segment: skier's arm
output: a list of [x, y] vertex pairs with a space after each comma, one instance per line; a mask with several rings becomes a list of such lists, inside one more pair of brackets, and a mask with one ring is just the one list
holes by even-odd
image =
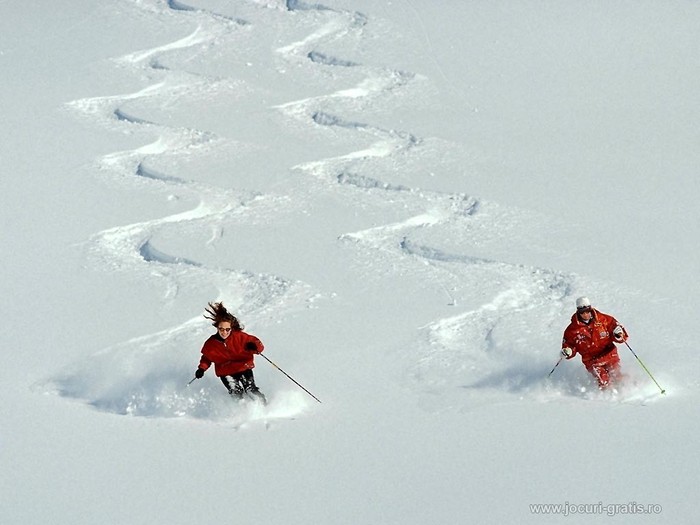
[[615, 342], [619, 343], [623, 343], [628, 339], [628, 335], [625, 329], [622, 325], [618, 324], [612, 329], [612, 337]]
[[619, 323], [614, 317], [608, 315], [607, 322], [607, 328], [613, 341], [617, 343], [623, 343], [628, 339], [628, 335], [624, 326]]
[[205, 371], [211, 366], [212, 362], [211, 360], [206, 357], [206, 356], [202, 355], [198, 368], [204, 371]]
[[567, 359], [573, 358], [577, 354], [575, 346], [572, 342], [567, 339], [565, 334], [562, 341], [562, 346], [561, 355]]
[[244, 348], [245, 350], [259, 354], [264, 350], [264, 346], [262, 342], [255, 336], [246, 333], [246, 340], [244, 344]]

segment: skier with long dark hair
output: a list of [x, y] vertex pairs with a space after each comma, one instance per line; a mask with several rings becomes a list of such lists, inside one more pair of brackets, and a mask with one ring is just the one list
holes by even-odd
[[209, 337], [205, 342], [201, 350], [202, 356], [195, 374], [196, 379], [202, 378], [206, 370], [213, 364], [215, 372], [227, 389], [230, 395], [236, 399], [241, 400], [246, 396], [266, 404], [266, 399], [255, 383], [253, 371], [255, 354], [261, 354], [264, 348], [263, 343], [255, 336], [244, 332], [243, 327], [235, 316], [229, 312], [222, 303], [208, 303], [204, 317], [212, 321], [212, 325], [217, 328], [217, 332]]

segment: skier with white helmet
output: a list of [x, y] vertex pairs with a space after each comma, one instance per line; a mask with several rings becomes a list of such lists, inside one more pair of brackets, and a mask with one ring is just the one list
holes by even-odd
[[567, 359], [571, 359], [578, 354], [587, 370], [595, 377], [601, 389], [605, 389], [620, 379], [620, 361], [615, 343], [624, 343], [627, 339], [628, 335], [625, 329], [616, 319], [593, 308], [588, 297], [579, 297], [576, 301], [576, 312], [572, 315], [570, 324], [564, 332], [561, 353]]

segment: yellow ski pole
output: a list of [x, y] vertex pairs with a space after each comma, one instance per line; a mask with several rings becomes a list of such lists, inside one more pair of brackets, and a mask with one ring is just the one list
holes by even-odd
[[642, 361], [637, 355], [627, 342], [625, 340], [625, 344], [633, 354], [640, 364], [650, 377], [652, 380], [660, 390], [661, 395], [662, 394], [666, 394], [666, 390], [662, 388]]

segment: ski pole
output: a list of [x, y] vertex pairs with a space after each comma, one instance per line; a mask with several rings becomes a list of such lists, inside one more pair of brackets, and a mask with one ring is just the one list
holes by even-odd
[[625, 340], [625, 344], [633, 354], [643, 368], [650, 377], [652, 380], [660, 390], [661, 395], [666, 393], [666, 391], [659, 384], [645, 365], [626, 341]]
[[321, 404], [321, 401], [308, 390], [299, 383], [272, 361], [263, 354], [262, 353], [257, 355], [259, 355], [265, 359], [272, 365], [276, 368], [286, 376], [298, 386], [303, 389], [303, 390]]
[[552, 369], [549, 373], [547, 377], [549, 378], [557, 367], [561, 362], [563, 360], [563, 356], [559, 358], [559, 359]]
[[195, 377], [187, 383], [187, 387], [188, 386], [198, 378], [196, 377]]

